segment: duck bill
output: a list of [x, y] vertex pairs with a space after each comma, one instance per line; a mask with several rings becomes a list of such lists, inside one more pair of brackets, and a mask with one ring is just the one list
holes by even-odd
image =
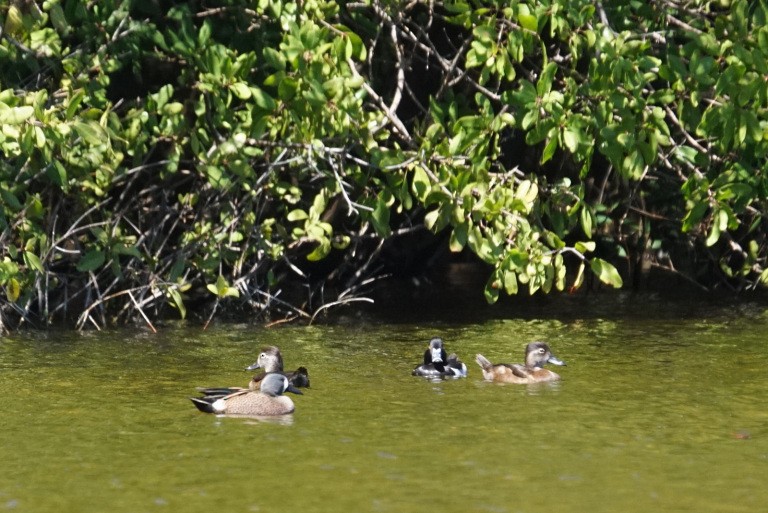
[[287, 388], [286, 389], [287, 392], [290, 392], [299, 395], [303, 395], [303, 392], [292, 384], [289, 384]]
[[548, 363], [559, 366], [566, 366], [566, 363], [563, 361], [554, 356], [550, 356], [550, 357], [547, 361]]
[[430, 350], [431, 358], [432, 362], [442, 362], [443, 360], [442, 353], [442, 349], [440, 348], [430, 348]]
[[251, 365], [245, 368], [246, 371], [251, 371], [256, 370], [261, 368], [261, 367], [258, 362], [256, 362]]

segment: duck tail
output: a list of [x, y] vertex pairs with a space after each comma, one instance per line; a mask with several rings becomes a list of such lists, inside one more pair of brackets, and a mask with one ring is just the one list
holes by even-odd
[[216, 413], [213, 407], [213, 403], [217, 398], [214, 396], [200, 398], [192, 397], [190, 399], [199, 411], [206, 413]]
[[493, 365], [487, 358], [480, 354], [476, 354], [476, 361], [479, 366], [485, 371], [489, 371], [492, 369]]
[[308, 371], [305, 367], [300, 367], [288, 378], [292, 386], [299, 387], [310, 387], [310, 382], [309, 378]]

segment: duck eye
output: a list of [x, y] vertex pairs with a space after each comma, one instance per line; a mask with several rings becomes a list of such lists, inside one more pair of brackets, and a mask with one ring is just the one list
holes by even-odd
[[541, 354], [544, 354], [546, 352], [544, 348], [539, 348], [538, 352]]

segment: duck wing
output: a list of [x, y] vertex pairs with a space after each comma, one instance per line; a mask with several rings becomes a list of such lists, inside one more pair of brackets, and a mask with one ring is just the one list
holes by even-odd
[[208, 397], [214, 396], [217, 397], [221, 397], [235, 393], [246, 389], [239, 387], [207, 387], [209, 388], [198, 387], [197, 389], [203, 396]]
[[497, 364], [504, 367], [510, 369], [515, 376], [525, 379], [531, 376], [530, 372], [524, 365], [520, 364]]
[[298, 387], [310, 387], [310, 382], [307, 369], [302, 366], [292, 372], [283, 373], [288, 379], [291, 385]]

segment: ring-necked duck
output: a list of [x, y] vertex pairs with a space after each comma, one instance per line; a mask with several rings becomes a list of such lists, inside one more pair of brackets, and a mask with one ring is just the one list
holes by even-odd
[[284, 415], [294, 412], [295, 408], [293, 401], [288, 397], [283, 395], [285, 391], [301, 395], [303, 393], [292, 385], [284, 375], [277, 373], [268, 373], [260, 382], [260, 391], [254, 391], [244, 389], [222, 397], [210, 396], [195, 398], [190, 398], [197, 408], [201, 411], [207, 413], [238, 415], [263, 416]]
[[413, 369], [412, 375], [433, 378], [458, 377], [466, 377], [467, 373], [467, 368], [465, 364], [459, 360], [456, 354], [447, 355], [444, 346], [443, 340], [439, 337], [435, 337], [430, 340], [428, 349], [425, 351], [423, 363]]
[[544, 364], [549, 363], [560, 366], [567, 365], [554, 356], [546, 343], [540, 342], [534, 342], [526, 345], [525, 356], [525, 364], [493, 364], [481, 354], [476, 354], [476, 361], [482, 369], [483, 375], [486, 380], [499, 382], [525, 384], [560, 380], [560, 376], [554, 372], [543, 368]]
[[273, 345], [263, 348], [256, 362], [246, 368], [249, 371], [259, 369], [266, 371], [262, 374], [254, 376], [251, 386], [261, 380], [265, 374], [272, 373], [280, 373], [287, 377], [293, 387], [309, 387], [310, 383], [306, 367], [300, 367], [294, 371], [284, 371], [283, 360], [280, 350]]
[[249, 371], [263, 368], [265, 372], [255, 375], [249, 383], [247, 388], [239, 387], [219, 387], [199, 388], [198, 390], [206, 396], [212, 396], [221, 397], [245, 390], [260, 391], [260, 381], [269, 373], [280, 373], [287, 377], [291, 385], [298, 387], [309, 387], [310, 383], [306, 367], [300, 367], [294, 371], [288, 372], [283, 372], [283, 360], [280, 350], [273, 345], [263, 348], [256, 362], [245, 369]]

